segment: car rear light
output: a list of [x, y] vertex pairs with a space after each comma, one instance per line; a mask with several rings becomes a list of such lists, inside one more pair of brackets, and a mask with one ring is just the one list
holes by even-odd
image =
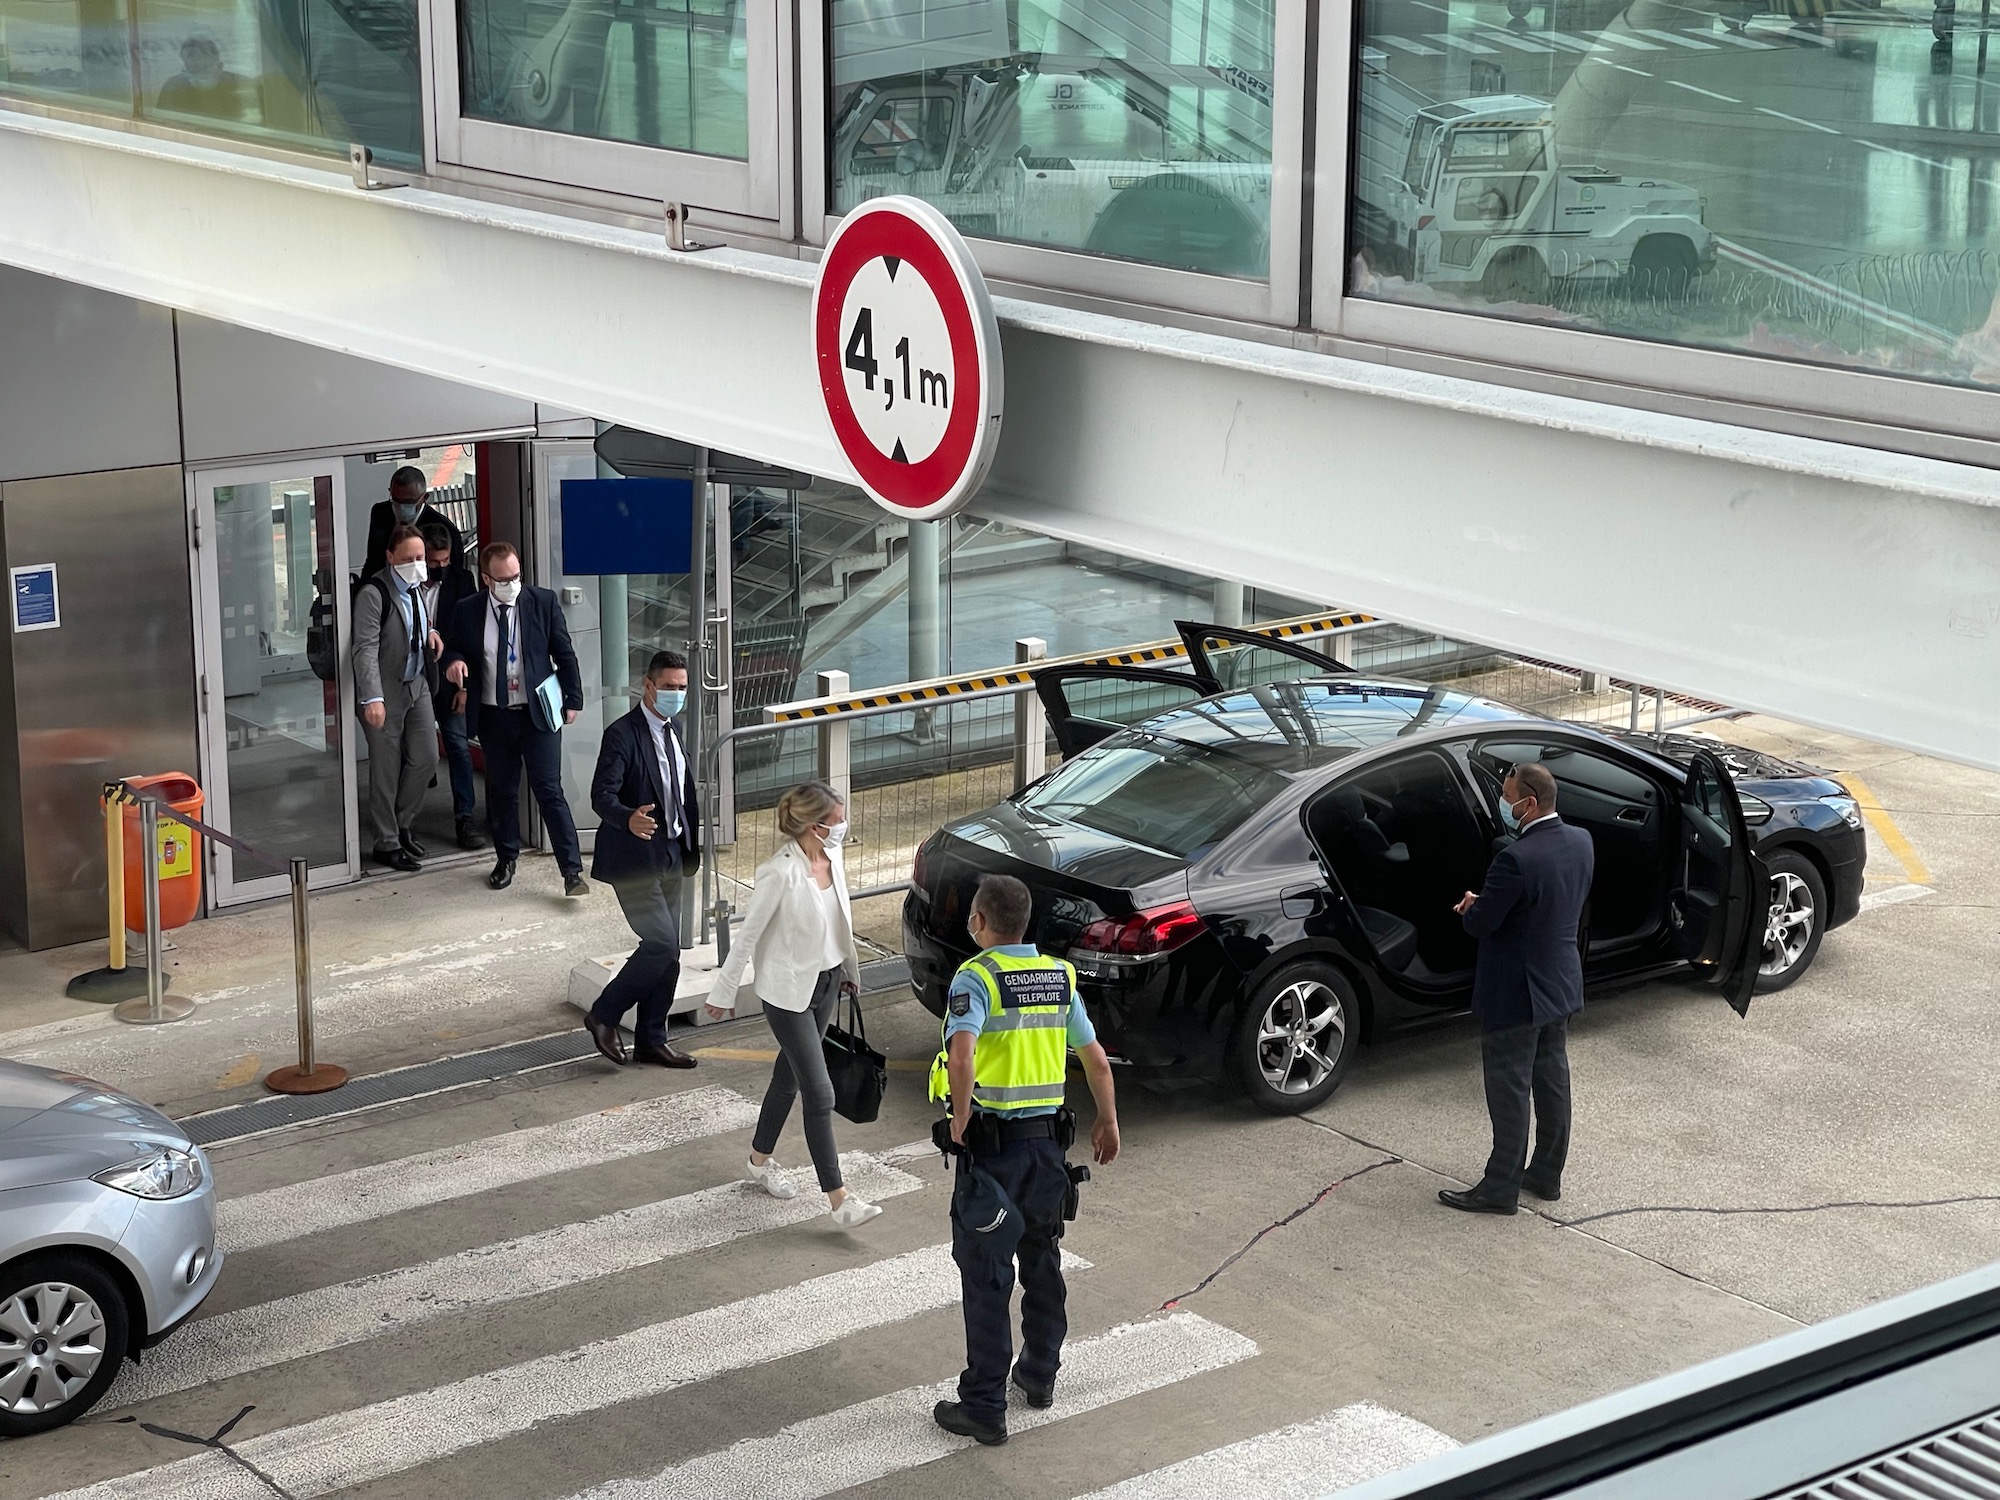
[[1111, 962], [1136, 962], [1158, 957], [1184, 944], [1203, 930], [1203, 920], [1190, 902], [1180, 902], [1118, 918], [1106, 918], [1090, 924], [1073, 940], [1070, 955]]
[[913, 859], [911, 881], [912, 885], [919, 890], [929, 892], [926, 877], [927, 853], [930, 844], [926, 841], [918, 846]]
[[1434, 216], [1430, 215], [1423, 215], [1418, 220], [1416, 226], [1417, 230], [1425, 230], [1431, 227], [1435, 221]]

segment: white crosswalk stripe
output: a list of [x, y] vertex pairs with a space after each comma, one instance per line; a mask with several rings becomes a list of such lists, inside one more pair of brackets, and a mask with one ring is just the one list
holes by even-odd
[[[573, 1500], [812, 1500], [941, 1459], [970, 1446], [970, 1441], [943, 1432], [930, 1417], [933, 1404], [954, 1394], [953, 1382], [911, 1388], [789, 1426], [767, 1437], [750, 1439], [647, 1477], [613, 1481], [588, 1490]], [[1258, 1350], [1252, 1340], [1184, 1311], [1150, 1322], [1122, 1326], [1066, 1347], [1056, 1405], [1049, 1410], [1009, 1409], [1010, 1434], [1055, 1422], [1252, 1357]]]
[[1346, 1406], [1319, 1418], [1281, 1428], [1133, 1478], [1081, 1498], [1085, 1500], [1235, 1500], [1250, 1494], [1261, 1500], [1308, 1500], [1394, 1471], [1458, 1446], [1453, 1439], [1403, 1414], [1367, 1402]]
[[222, 1201], [218, 1206], [218, 1236], [226, 1251], [237, 1253], [507, 1186], [754, 1125], [758, 1108], [730, 1089], [702, 1087], [413, 1156]]
[[[528, 1297], [715, 1246], [746, 1236], [826, 1216], [826, 1199], [814, 1191], [781, 1201], [749, 1183], [729, 1183], [364, 1278], [301, 1293], [195, 1321], [137, 1365], [127, 1365], [106, 1398], [107, 1410], [396, 1332], [411, 1325]], [[922, 1188], [921, 1180], [862, 1153], [842, 1156], [846, 1186], [868, 1201], [881, 1201]]]
[[302, 1500], [394, 1475], [531, 1429], [781, 1359], [957, 1302], [960, 1280], [948, 1246], [936, 1245], [638, 1329], [616, 1337], [235, 1442], [229, 1454], [214, 1451], [69, 1492], [58, 1500], [269, 1500], [271, 1486]]

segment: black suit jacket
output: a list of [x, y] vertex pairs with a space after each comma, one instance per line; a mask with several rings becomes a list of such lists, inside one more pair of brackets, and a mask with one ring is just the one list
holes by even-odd
[[[553, 591], [526, 585], [514, 607], [518, 612], [522, 693], [530, 694], [553, 670], [558, 676], [565, 709], [580, 710], [583, 706], [581, 675], [564, 616]], [[467, 734], [477, 737], [484, 693], [486, 668], [485, 631], [490, 594], [482, 589], [461, 600], [451, 611], [442, 632], [447, 650], [441, 664], [446, 672], [457, 660], [466, 662]]]
[[[604, 732], [591, 787], [591, 805], [601, 819], [595, 842], [592, 877], [609, 882], [678, 870], [692, 875], [700, 865], [700, 833], [693, 768], [677, 722], [668, 721], [668, 729], [679, 749], [683, 771], [681, 831], [677, 839], [665, 833], [663, 812], [667, 804], [659, 760], [643, 703], [610, 724]], [[648, 841], [631, 833], [628, 822], [635, 809], [652, 803], [652, 816], [662, 824]]]
[[[376, 503], [371, 510], [368, 535], [361, 576], [365, 578], [387, 567], [387, 541], [395, 526], [393, 502], [385, 499]], [[416, 525], [419, 529], [427, 525], [439, 525], [448, 532], [451, 540], [451, 566], [462, 569], [465, 558], [463, 537], [456, 525], [427, 502], [419, 510]]]
[[[467, 568], [451, 564], [447, 568], [430, 611], [432, 624], [442, 637], [447, 632], [454, 612], [460, 603], [476, 594], [479, 588], [475, 575]], [[431, 674], [436, 678], [432, 693], [439, 699], [438, 713], [449, 712], [449, 702], [459, 690], [443, 678], [441, 669], [444, 659], [440, 657]]]
[[1582, 921], [1594, 871], [1594, 845], [1588, 832], [1552, 817], [1526, 831], [1493, 859], [1478, 897], [1462, 916], [1465, 931], [1479, 941], [1472, 1007], [1485, 1030], [1548, 1024], [1582, 1009]]

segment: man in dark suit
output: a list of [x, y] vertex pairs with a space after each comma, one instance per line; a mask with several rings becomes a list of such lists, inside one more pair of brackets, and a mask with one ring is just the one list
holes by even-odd
[[385, 567], [389, 534], [396, 526], [411, 526], [423, 531], [434, 525], [443, 527], [450, 539], [450, 564], [461, 568], [466, 562], [462, 533], [445, 515], [427, 502], [428, 480], [422, 469], [407, 465], [397, 469], [391, 477], [388, 499], [376, 502], [371, 511], [362, 574], [365, 578]]
[[563, 707], [561, 724], [573, 723], [583, 704], [579, 666], [559, 603], [552, 590], [522, 585], [520, 557], [510, 544], [496, 541], [480, 549], [480, 565], [487, 587], [458, 603], [446, 625], [444, 669], [448, 682], [465, 689], [468, 732], [480, 739], [485, 761], [488, 825], [497, 858], [488, 883], [496, 891], [512, 884], [520, 849], [520, 783], [523, 766], [551, 839], [567, 896], [587, 895], [579, 839], [561, 782], [561, 725], [543, 728], [532, 703], [541, 684], [553, 674], [558, 680]]
[[[475, 850], [486, 846], [486, 839], [474, 828], [475, 790], [465, 708], [466, 690], [448, 681], [439, 673], [433, 687], [433, 710], [444, 745], [452, 796], [457, 844], [463, 849]], [[470, 570], [451, 561], [451, 538], [442, 524], [420, 527], [425, 543], [427, 575], [418, 592], [427, 618], [444, 626], [460, 603], [478, 592], [478, 584]]]
[[[1583, 915], [1594, 871], [1594, 847], [1588, 831], [1563, 823], [1555, 812], [1556, 782], [1546, 767], [1536, 762], [1514, 766], [1502, 785], [1502, 817], [1520, 836], [1493, 858], [1480, 893], [1467, 892], [1455, 908], [1478, 947], [1472, 1007], [1482, 1027], [1482, 1065], [1494, 1140], [1482, 1181], [1469, 1190], [1440, 1190], [1440, 1201], [1463, 1211], [1514, 1215], [1522, 1188], [1545, 1201], [1557, 1200], [1568, 1148], [1571, 1114], [1570, 1077], [1566, 1046], [1567, 1019], [1582, 1008]], [[1534, 1159], [1528, 1160], [1531, 1097], [1535, 1139]]]
[[617, 1029], [626, 1012], [635, 1008], [636, 1061], [690, 1069], [697, 1063], [667, 1043], [667, 1018], [681, 972], [677, 914], [682, 881], [699, 870], [700, 839], [695, 776], [676, 720], [685, 706], [688, 675], [685, 657], [663, 650], [650, 658], [638, 705], [605, 729], [592, 785], [591, 804], [602, 821], [597, 832], [592, 875], [610, 885], [641, 944], [607, 985], [587, 1017], [586, 1028], [602, 1054], [621, 1065], [629, 1060]]

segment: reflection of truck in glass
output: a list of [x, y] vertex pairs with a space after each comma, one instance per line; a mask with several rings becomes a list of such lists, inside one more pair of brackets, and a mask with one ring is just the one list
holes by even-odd
[[1262, 275], [1267, 265], [1270, 186], [1270, 74], [1228, 61], [1255, 47], [1230, 50], [1219, 35], [1206, 67], [1148, 54], [1164, 0], [1057, 0], [1039, 51], [1023, 46], [1001, 1], [961, 12], [987, 20], [961, 37], [940, 39], [921, 11], [837, 4], [831, 176], [833, 210], [840, 213], [882, 193], [910, 193], [939, 206], [965, 233], [1078, 249], [1221, 274]]
[[1558, 161], [1553, 110], [1548, 102], [1516, 94], [1436, 102], [1373, 65], [1364, 65], [1356, 156], [1355, 202], [1357, 246], [1377, 270], [1427, 284], [1476, 286], [1492, 300], [1541, 301], [1555, 279], [1629, 279], [1638, 290], [1678, 292], [1715, 259], [1716, 239], [1703, 223], [1703, 201], [1694, 190], [1672, 181], [1623, 175]]

